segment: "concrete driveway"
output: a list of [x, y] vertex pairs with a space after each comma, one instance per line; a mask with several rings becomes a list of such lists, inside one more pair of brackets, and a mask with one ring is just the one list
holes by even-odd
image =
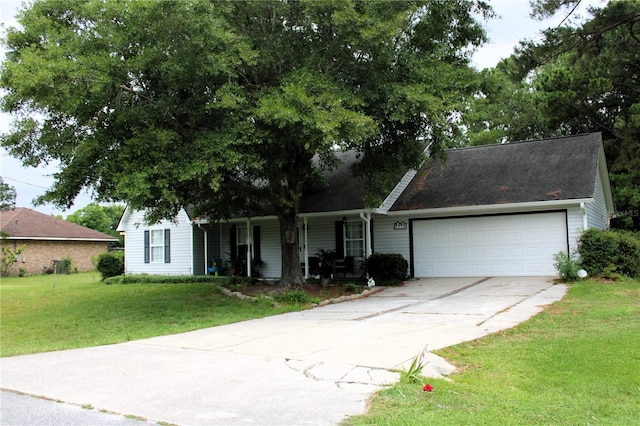
[[[470, 340], [517, 325], [564, 296], [567, 286], [553, 285], [551, 277], [456, 278], [411, 280], [401, 287], [391, 287], [366, 298], [293, 313], [179, 334], [107, 346], [5, 358], [1, 360], [0, 386], [4, 389], [143, 418], [153, 422], [165, 422], [180, 425], [335, 425], [347, 416], [365, 412], [367, 398], [382, 386], [395, 382], [400, 377], [395, 370], [404, 368], [426, 348], [433, 350]], [[447, 364], [434, 356], [429, 365], [434, 376], [446, 371]]]

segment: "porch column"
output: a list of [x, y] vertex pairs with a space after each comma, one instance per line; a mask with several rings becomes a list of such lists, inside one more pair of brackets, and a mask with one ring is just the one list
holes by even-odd
[[307, 217], [304, 217], [304, 223], [303, 221], [304, 231], [304, 250], [303, 252], [305, 268], [305, 279], [309, 278], [309, 271], [308, 250], [308, 235], [307, 233], [308, 221]]
[[251, 223], [250, 219], [247, 219], [247, 234], [246, 238], [247, 252], [247, 277], [251, 277], [252, 276], [252, 272], [251, 268], [252, 264], [252, 259], [251, 254], [252, 250], [251, 227]]
[[371, 243], [371, 223], [370, 225], [371, 216], [370, 212], [366, 212], [366, 217], [364, 213], [360, 213], [361, 218], [365, 223], [365, 258], [367, 258], [372, 254]]
[[208, 275], [208, 233], [206, 229], [207, 228], [203, 228], [204, 234], [204, 267], [205, 265], [204, 274], [205, 276]]

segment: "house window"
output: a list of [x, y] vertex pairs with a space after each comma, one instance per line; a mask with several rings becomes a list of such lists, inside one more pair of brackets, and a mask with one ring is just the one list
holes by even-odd
[[355, 257], [364, 257], [364, 236], [363, 223], [360, 221], [354, 221], [352, 222], [347, 222], [345, 228], [345, 255]]
[[164, 263], [164, 234], [163, 230], [150, 230], [150, 243], [151, 263]]
[[144, 263], [170, 263], [170, 229], [161, 229], [157, 230], [144, 230]]

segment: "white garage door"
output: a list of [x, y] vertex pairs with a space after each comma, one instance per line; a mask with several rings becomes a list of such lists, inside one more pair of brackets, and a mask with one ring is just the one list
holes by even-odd
[[550, 276], [558, 275], [553, 265], [553, 255], [558, 252], [567, 250], [566, 212], [551, 212], [547, 213], [521, 214], [422, 220], [413, 221], [413, 251], [414, 273], [415, 277], [496, 276]]

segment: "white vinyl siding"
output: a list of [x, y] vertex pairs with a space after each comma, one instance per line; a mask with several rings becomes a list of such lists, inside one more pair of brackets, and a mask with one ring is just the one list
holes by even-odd
[[577, 206], [567, 208], [567, 223], [568, 239], [569, 249], [571, 253], [576, 252], [578, 247], [578, 243], [580, 236], [583, 231], [583, 213], [581, 207]]
[[[409, 219], [406, 217], [373, 216], [373, 227], [372, 231], [373, 235], [373, 253], [399, 253], [410, 263], [410, 254]], [[393, 225], [397, 222], [404, 222], [408, 226], [404, 229], [395, 229]]]
[[553, 276], [557, 274], [553, 265], [553, 255], [558, 252], [567, 250], [567, 239], [566, 214], [562, 212], [518, 214], [420, 220], [413, 221], [414, 275], [418, 277], [493, 276]]
[[[192, 226], [188, 215], [182, 210], [176, 218], [177, 224], [167, 221], [163, 221], [157, 224], [149, 225], [144, 224], [144, 211], [131, 211], [124, 226], [125, 238], [125, 269], [127, 273], [138, 274], [145, 273], [155, 275], [189, 275], [193, 274], [192, 265]], [[149, 231], [149, 239], [151, 240], [152, 231], [159, 231], [163, 233], [165, 229], [170, 229], [170, 263], [164, 263], [164, 252], [160, 261], [147, 263], [144, 262], [144, 231]]]
[[593, 201], [586, 203], [587, 214], [588, 228], [606, 229], [609, 227], [608, 213], [607, 211], [600, 170], [598, 172], [595, 184], [595, 194]]

